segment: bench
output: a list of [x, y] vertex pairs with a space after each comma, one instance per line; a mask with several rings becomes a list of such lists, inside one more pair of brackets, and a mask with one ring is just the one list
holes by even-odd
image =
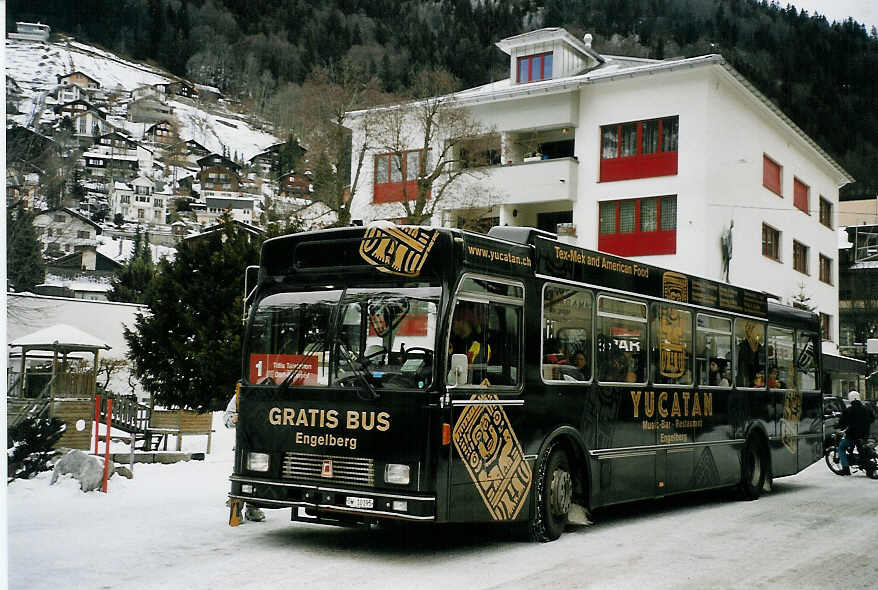
[[153, 450], [157, 450], [158, 446], [163, 442], [163, 449], [167, 450], [168, 437], [172, 435], [176, 436], [176, 451], [181, 451], [183, 436], [190, 436], [207, 435], [207, 446], [206, 451], [209, 455], [211, 449], [212, 431], [212, 412], [200, 413], [189, 410], [171, 410], [153, 409], [150, 418], [147, 434], [148, 438], [156, 436]]

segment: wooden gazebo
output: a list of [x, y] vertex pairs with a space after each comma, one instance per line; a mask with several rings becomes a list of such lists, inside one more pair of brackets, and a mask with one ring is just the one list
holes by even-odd
[[[67, 426], [65, 433], [56, 446], [72, 448], [88, 449], [90, 445], [94, 407], [94, 400], [100, 352], [111, 348], [107, 343], [77, 328], [64, 324], [56, 324], [17, 339], [9, 344], [10, 348], [21, 347], [20, 371], [7, 393], [9, 427], [30, 415], [46, 413], [63, 421]], [[34, 351], [52, 352], [51, 371], [28, 371], [28, 353]], [[83, 352], [93, 354], [93, 364], [90, 370], [71, 370], [70, 354]]]

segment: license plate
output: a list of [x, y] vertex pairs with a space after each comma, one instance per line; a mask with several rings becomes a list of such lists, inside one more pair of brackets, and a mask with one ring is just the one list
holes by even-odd
[[361, 508], [372, 509], [374, 506], [374, 501], [372, 498], [352, 497], [346, 497], [346, 506], [353, 508]]

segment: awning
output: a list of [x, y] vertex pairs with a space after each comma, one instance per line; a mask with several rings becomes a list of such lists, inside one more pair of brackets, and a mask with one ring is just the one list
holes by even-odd
[[850, 373], [866, 375], [868, 371], [868, 366], [866, 362], [849, 357], [838, 355], [823, 353], [822, 357], [823, 363], [823, 370], [827, 372], [846, 373]]

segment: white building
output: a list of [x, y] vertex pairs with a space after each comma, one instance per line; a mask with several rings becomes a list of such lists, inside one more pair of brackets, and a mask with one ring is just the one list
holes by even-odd
[[49, 39], [51, 30], [50, 26], [40, 23], [16, 22], [16, 33], [8, 33], [7, 37], [12, 40], [28, 41], [47, 42]]
[[169, 195], [155, 192], [155, 182], [144, 176], [139, 176], [128, 183], [115, 182], [112, 201], [112, 215], [121, 214], [125, 221], [153, 224], [164, 224], [166, 219]]
[[65, 254], [74, 252], [75, 248], [89, 246], [94, 247], [97, 241], [97, 237], [102, 231], [99, 225], [83, 215], [69, 208], [58, 208], [40, 212], [34, 218], [33, 223], [39, 240], [44, 250], [52, 254], [61, 253]]
[[[490, 224], [541, 227], [583, 247], [608, 252], [769, 293], [788, 303], [804, 290], [826, 319], [824, 339], [838, 342], [837, 227], [838, 189], [853, 180], [846, 171], [719, 55], [661, 61], [599, 55], [591, 46], [590, 34], [580, 41], [561, 28], [537, 30], [500, 41], [496, 46], [509, 55], [510, 78], [446, 97], [448, 104], [463, 107], [488, 129], [477, 175], [460, 183], [459, 194], [445, 197], [432, 221], [434, 225], [452, 225], [475, 204], [461, 194], [489, 193], [479, 214]], [[415, 176], [393, 168], [393, 155], [373, 152], [368, 156], [350, 205], [353, 219], [404, 218], [403, 207], [386, 197]], [[349, 112], [355, 147], [363, 142], [362, 117], [376, 115], [378, 110]], [[722, 237], [733, 245], [726, 279]], [[423, 137], [413, 124], [408, 130], [415, 151]], [[411, 164], [419, 158], [417, 150], [398, 160]], [[442, 137], [430, 152], [441, 153]], [[352, 160], [352, 185], [357, 164]]]
[[255, 202], [253, 197], [245, 197], [236, 192], [234, 196], [220, 194], [216, 196], [204, 196], [204, 207], [193, 207], [197, 222], [201, 224], [215, 224], [223, 213], [228, 212], [234, 220], [249, 224], [253, 224]]

